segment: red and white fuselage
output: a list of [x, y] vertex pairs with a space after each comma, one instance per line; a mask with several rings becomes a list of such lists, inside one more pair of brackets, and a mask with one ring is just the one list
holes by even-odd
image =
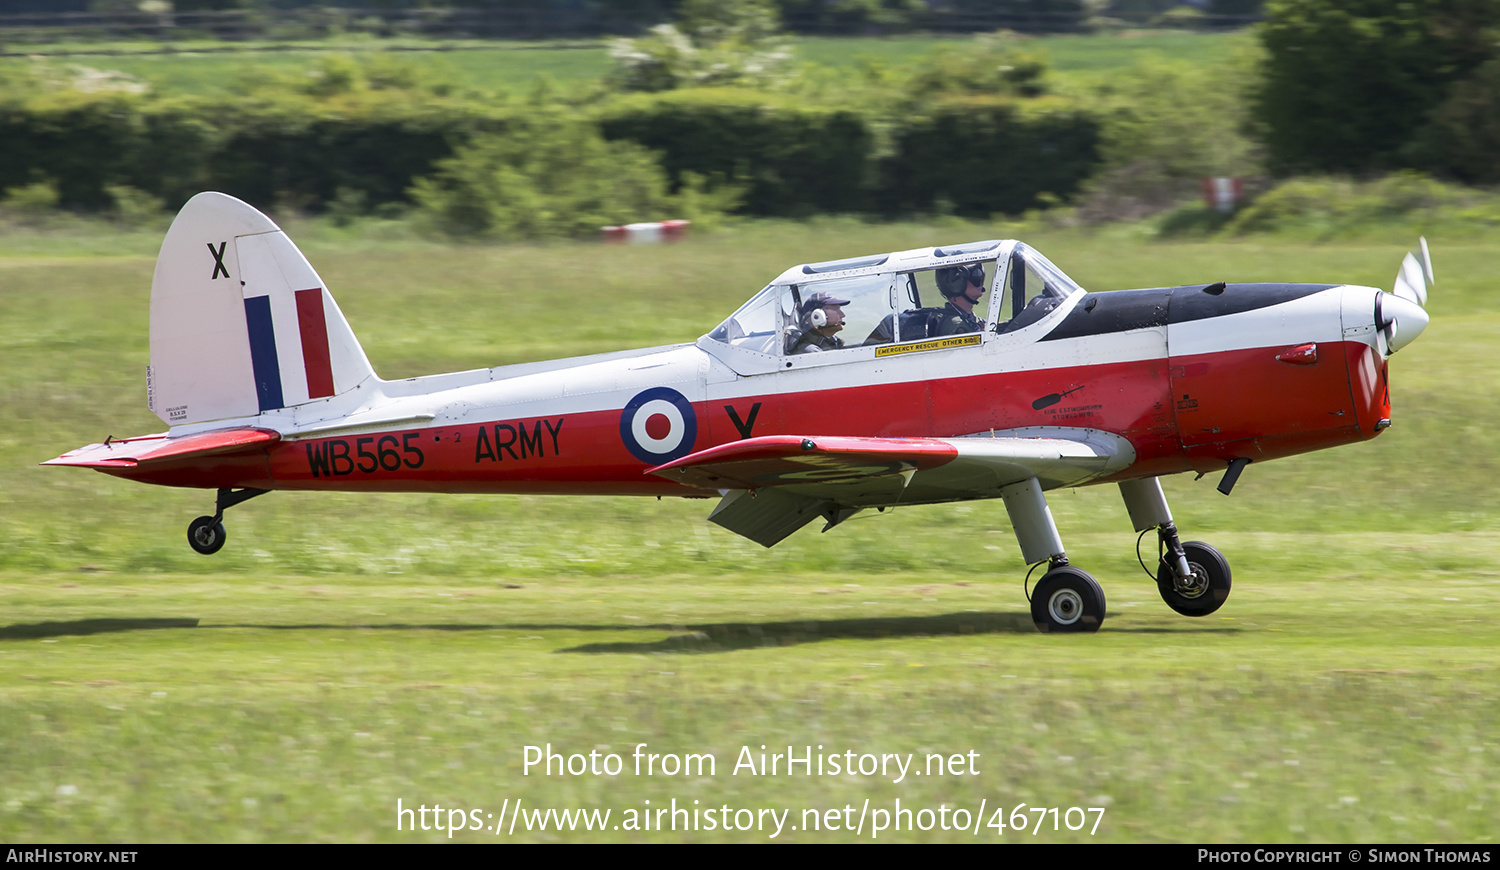
[[[993, 497], [1023, 471], [1045, 488], [1223, 469], [1236, 459], [1256, 462], [1373, 438], [1391, 421], [1387, 365], [1394, 333], [1409, 341], [1426, 321], [1421, 308], [1372, 288], [1342, 285], [1236, 284], [1088, 293], [1020, 242], [988, 242], [792, 268], [713, 333], [690, 344], [393, 381], [378, 379], [321, 280], [276, 226], [249, 206], [220, 194], [202, 194], [185, 207], [164, 244], [153, 293], [151, 405], [172, 427], [166, 434], [84, 447], [53, 460], [153, 484], [210, 488], [705, 496], [784, 485], [837, 509]], [[956, 261], [985, 267], [990, 298], [982, 332], [940, 336], [906, 334], [820, 353], [787, 352], [797, 313], [821, 287], [854, 295], [895, 323], [929, 275]], [[1402, 318], [1401, 331], [1376, 322], [1382, 296], [1388, 319]], [[941, 469], [968, 455], [963, 474]]]

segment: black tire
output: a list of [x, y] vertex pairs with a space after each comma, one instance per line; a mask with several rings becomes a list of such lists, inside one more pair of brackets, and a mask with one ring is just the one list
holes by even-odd
[[1045, 633], [1090, 633], [1098, 631], [1105, 617], [1106, 606], [1104, 593], [1098, 583], [1087, 572], [1071, 567], [1062, 567], [1051, 570], [1043, 576], [1032, 593], [1031, 608], [1033, 620], [1038, 630]]
[[1216, 548], [1201, 542], [1187, 542], [1182, 545], [1193, 574], [1193, 581], [1179, 586], [1173, 573], [1164, 562], [1160, 565], [1157, 576], [1159, 593], [1168, 606], [1179, 614], [1196, 617], [1208, 615], [1218, 610], [1228, 598], [1231, 588], [1231, 572], [1227, 560]]
[[210, 555], [216, 553], [223, 547], [226, 540], [226, 531], [222, 523], [209, 516], [201, 516], [190, 523], [187, 535], [190, 546], [197, 552], [204, 555]]

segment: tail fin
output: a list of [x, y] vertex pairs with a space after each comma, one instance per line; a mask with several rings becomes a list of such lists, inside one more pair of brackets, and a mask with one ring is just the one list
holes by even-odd
[[168, 424], [177, 425], [252, 416], [341, 394], [375, 375], [368, 359], [322, 280], [284, 232], [263, 214], [242, 201], [221, 193], [205, 192], [193, 197], [176, 217], [163, 242], [153, 278], [150, 325], [151, 364], [148, 370], [148, 407]]

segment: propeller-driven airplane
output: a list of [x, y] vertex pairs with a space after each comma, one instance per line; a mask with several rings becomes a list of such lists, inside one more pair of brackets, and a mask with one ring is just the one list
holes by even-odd
[[719, 497], [708, 520], [769, 548], [816, 518], [833, 528], [861, 510], [999, 497], [1003, 500], [1027, 565], [1048, 565], [1030, 596], [1033, 619], [1042, 632], [1092, 632], [1106, 617], [1105, 595], [1093, 577], [1070, 564], [1044, 493], [1061, 487], [1117, 483], [1136, 532], [1157, 531], [1159, 594], [1178, 613], [1200, 617], [1220, 608], [1232, 587], [1229, 563], [1207, 543], [1182, 542], [1158, 479], [1164, 474], [1225, 471], [1218, 489], [1228, 494], [1247, 464], [1373, 438], [1391, 424], [1387, 359], [1422, 333], [1432, 271], [1425, 241], [1402, 265], [1394, 291], [1330, 284], [1216, 284], [1094, 293], [1083, 290], [1037, 251], [1018, 241], [987, 241], [794, 266], [694, 343], [392, 381], [379, 379], [324, 283], [284, 232], [252, 206], [220, 193], [202, 193], [186, 203], [164, 239], [152, 286], [147, 404], [170, 428], [164, 433], [88, 445], [44, 464], [86, 467], [149, 484], [217, 489], [216, 511], [189, 525], [189, 544], [206, 555], [224, 546], [226, 509], [273, 489], [530, 493]]

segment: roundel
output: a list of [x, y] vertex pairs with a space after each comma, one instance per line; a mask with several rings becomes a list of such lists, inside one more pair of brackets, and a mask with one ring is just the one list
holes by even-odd
[[685, 456], [692, 452], [695, 443], [697, 426], [695, 412], [686, 397], [672, 388], [656, 387], [639, 392], [625, 407], [621, 415], [620, 434], [623, 442], [634, 457], [651, 465], [659, 465]]

